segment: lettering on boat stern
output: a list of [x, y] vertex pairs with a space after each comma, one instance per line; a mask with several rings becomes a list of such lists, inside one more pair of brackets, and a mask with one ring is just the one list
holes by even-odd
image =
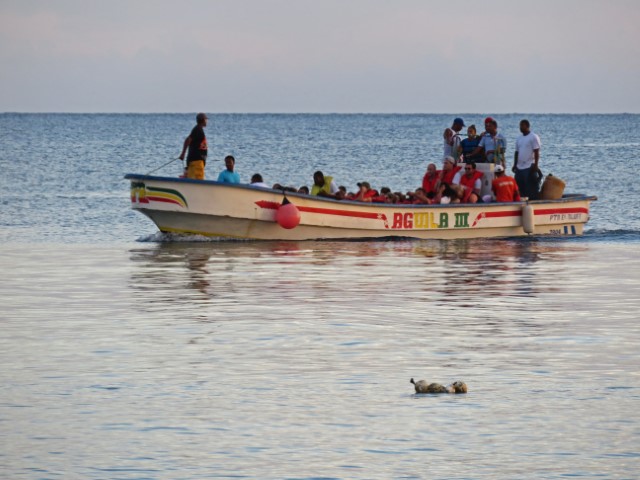
[[[404, 213], [398, 212], [393, 214], [392, 229], [436, 229], [449, 228], [450, 224], [449, 213], [443, 212], [436, 214], [436, 212], [408, 212]], [[460, 212], [452, 214], [454, 222], [452, 228], [470, 228], [469, 221], [469, 212]]]
[[565, 214], [551, 214], [549, 217], [550, 221], [578, 221], [582, 219], [582, 213], [567, 213]]

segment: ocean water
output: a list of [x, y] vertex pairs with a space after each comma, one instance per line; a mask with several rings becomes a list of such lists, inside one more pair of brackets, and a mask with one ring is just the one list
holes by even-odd
[[[66, 478], [123, 479], [261, 478], [273, 479], [366, 478], [637, 478], [640, 467], [640, 192], [637, 184], [639, 115], [528, 115], [542, 142], [541, 167], [567, 181], [567, 191], [598, 195], [584, 236], [573, 238], [484, 239], [463, 241], [241, 242], [169, 237], [159, 234], [149, 220], [130, 209], [125, 173], [178, 174], [180, 145], [193, 124], [193, 115], [128, 115], [0, 114], [0, 366], [0, 477], [34, 479]], [[223, 169], [222, 157], [234, 153], [242, 180], [259, 171], [267, 183], [310, 184], [313, 171], [320, 169], [351, 189], [361, 180], [402, 190], [417, 187], [428, 162], [439, 159], [441, 131], [451, 122], [452, 115], [211, 115], [207, 133], [210, 145], [209, 179]], [[462, 379], [470, 387], [467, 395], [416, 396], [409, 378], [446, 383]], [[512, 148], [521, 115], [496, 116]], [[481, 124], [483, 115], [463, 115], [467, 123]]]

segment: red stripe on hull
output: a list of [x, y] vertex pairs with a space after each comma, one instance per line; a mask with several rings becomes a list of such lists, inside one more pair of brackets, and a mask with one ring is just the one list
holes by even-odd
[[483, 212], [477, 215], [476, 219], [474, 221], [471, 226], [472, 228], [476, 226], [479, 221], [485, 218], [495, 218], [515, 216], [521, 216], [522, 214], [521, 210], [511, 210], [509, 211]]
[[153, 201], [169, 203], [177, 204], [177, 205], [181, 206], [183, 205], [179, 202], [175, 200], [162, 197], [156, 197], [147, 195], [146, 199], [149, 201]]
[[[350, 211], [334, 209], [312, 207], [296, 206], [298, 210], [302, 212], [350, 217], [383, 220], [385, 224], [385, 228], [388, 228], [388, 221], [386, 215], [381, 213], [369, 212]], [[257, 201], [256, 204], [262, 208], [274, 209], [277, 210], [280, 206], [280, 204], [276, 202], [264, 201]]]

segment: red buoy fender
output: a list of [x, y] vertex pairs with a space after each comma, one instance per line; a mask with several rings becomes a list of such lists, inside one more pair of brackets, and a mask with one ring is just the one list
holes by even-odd
[[300, 212], [296, 206], [285, 198], [282, 204], [276, 212], [276, 220], [278, 224], [282, 227], [286, 229], [292, 229], [296, 227], [300, 222], [301, 217]]

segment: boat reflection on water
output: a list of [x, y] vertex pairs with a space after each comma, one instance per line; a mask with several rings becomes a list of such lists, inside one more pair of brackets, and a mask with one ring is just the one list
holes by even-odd
[[[432, 242], [420, 245], [414, 249], [414, 253], [429, 259], [441, 268], [440, 275], [435, 275], [430, 270], [424, 279], [433, 291], [445, 293], [463, 293], [470, 296], [515, 297], [531, 297], [543, 292], [552, 292], [558, 283], [550, 280], [563, 268], [558, 265], [574, 257], [586, 248], [578, 245], [533, 238], [523, 239], [459, 240], [451, 242]], [[444, 302], [458, 301], [456, 295], [445, 295], [440, 299]], [[475, 302], [471, 306], [477, 306]]]
[[424, 304], [476, 308], [491, 307], [499, 298], [510, 299], [515, 309], [526, 308], [526, 301], [543, 293], [550, 293], [561, 286], [564, 264], [587, 248], [579, 242], [556, 242], [544, 239], [531, 238], [505, 240], [485, 239], [446, 241], [434, 240], [419, 241], [408, 240], [353, 242], [320, 241], [242, 242], [177, 242], [150, 244], [129, 251], [135, 267], [131, 276], [131, 286], [150, 309], [159, 308], [163, 304], [206, 302], [220, 306], [263, 305], [288, 305], [293, 309], [307, 308], [314, 303], [335, 307], [348, 306], [355, 301], [364, 303], [374, 309], [391, 307], [400, 303], [424, 310]]

